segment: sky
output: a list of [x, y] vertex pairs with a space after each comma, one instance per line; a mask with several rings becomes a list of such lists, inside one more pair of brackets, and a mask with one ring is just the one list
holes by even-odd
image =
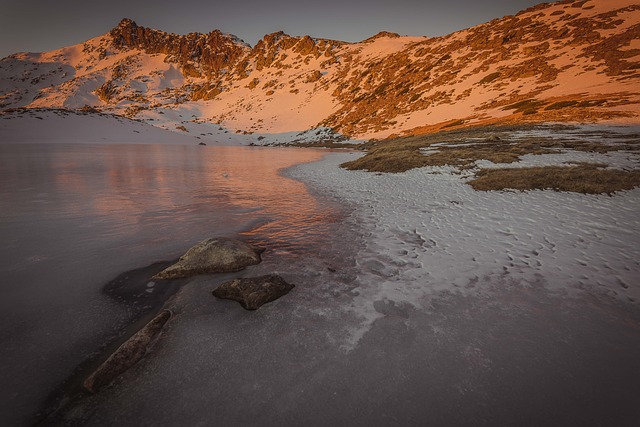
[[236, 35], [252, 46], [266, 34], [281, 30], [293, 36], [305, 35], [347, 41], [361, 41], [381, 31], [397, 32], [402, 35], [440, 36], [507, 15], [512, 15], [521, 10], [542, 2], [538, 0], [317, 0], [310, 1], [274, 0], [267, 1], [245, 0], [113, 0], [98, 2], [83, 0], [0, 0], [0, 58], [19, 51], [40, 52], [80, 43], [90, 38], [106, 33], [125, 17], [133, 19], [140, 25], [180, 34], [192, 32], [209, 32], [215, 29]]

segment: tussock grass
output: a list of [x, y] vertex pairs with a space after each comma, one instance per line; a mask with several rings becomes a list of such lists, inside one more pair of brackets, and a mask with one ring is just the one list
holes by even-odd
[[[539, 137], [511, 140], [510, 135], [517, 130], [530, 130], [536, 127], [532, 125], [521, 125], [517, 126], [486, 126], [443, 131], [431, 134], [369, 142], [359, 147], [368, 153], [359, 159], [345, 163], [341, 166], [349, 170], [367, 170], [373, 172], [384, 172], [397, 173], [420, 167], [449, 165], [463, 169], [473, 168], [477, 160], [486, 160], [496, 163], [512, 163], [518, 161], [520, 157], [526, 154], [555, 154], [567, 149], [588, 152], [604, 153], [621, 150], [634, 151], [640, 150], [640, 138], [625, 142], [616, 142], [616, 136], [603, 134], [601, 142], [567, 139], [558, 139]], [[438, 146], [432, 147], [436, 142]], [[429, 149], [434, 151], [423, 151]]]
[[506, 144], [498, 145], [477, 143], [461, 147], [438, 147], [438, 150], [430, 153], [424, 153], [418, 149], [407, 149], [386, 147], [381, 149], [371, 150], [367, 155], [356, 160], [345, 163], [341, 166], [349, 170], [367, 170], [373, 172], [384, 172], [397, 173], [420, 167], [431, 166], [455, 166], [461, 169], [467, 169], [475, 167], [475, 162], [479, 160], [486, 160], [496, 163], [512, 163], [518, 161], [521, 156], [528, 153], [541, 154], [552, 153], [556, 152], [538, 147], [513, 146]]
[[611, 194], [617, 191], [628, 190], [640, 186], [640, 171], [627, 171], [608, 169], [601, 169], [599, 164], [582, 164], [578, 166], [554, 166], [523, 168], [485, 169], [478, 172], [475, 179], [468, 182], [475, 190], [483, 191], [513, 189], [523, 191], [537, 189], [550, 189], [558, 191], [574, 192], [588, 194]]
[[407, 171], [413, 169], [430, 165], [428, 157], [423, 155], [418, 149], [381, 149], [370, 153], [356, 160], [344, 163], [340, 166], [348, 170], [366, 170], [370, 172], [383, 172], [398, 173]]
[[[345, 169], [396, 173], [427, 166], [451, 166], [463, 169], [475, 169], [477, 160], [486, 160], [496, 163], [514, 163], [526, 154], [557, 154], [567, 149], [580, 151], [604, 153], [621, 150], [640, 152], [640, 137], [633, 135], [622, 136], [603, 132], [600, 141], [535, 137], [512, 139], [513, 131], [536, 129], [535, 125], [506, 126], [502, 125], [448, 130], [432, 134], [369, 142], [359, 148], [368, 151], [364, 157], [342, 164]], [[480, 170], [469, 184], [476, 190], [493, 190], [514, 189], [518, 190], [547, 189], [593, 194], [608, 193], [640, 187], [640, 171], [626, 171], [602, 169], [608, 165], [597, 163], [573, 163], [567, 166], [556, 166], [528, 168], [509, 168]], [[555, 126], [548, 126], [552, 131]]]
[[555, 151], [543, 148], [535, 144], [511, 144], [508, 142], [502, 142], [486, 141], [482, 143], [471, 144], [460, 147], [443, 147], [436, 152], [427, 156], [430, 166], [439, 166], [450, 165], [465, 169], [471, 168], [475, 166], [475, 162], [479, 160], [486, 160], [496, 163], [512, 163], [518, 161], [521, 156], [527, 154], [545, 154], [554, 153]]
[[[434, 134], [392, 139], [365, 144], [362, 148], [368, 150], [367, 155], [356, 160], [345, 163], [341, 166], [349, 170], [367, 170], [373, 172], [384, 172], [397, 173], [420, 167], [450, 165], [465, 169], [474, 167], [477, 160], [487, 160], [497, 163], [511, 163], [517, 161], [519, 157], [527, 153], [540, 154], [553, 153], [557, 152], [543, 147], [536, 142], [526, 141], [516, 144], [508, 140], [502, 139], [495, 134], [512, 131], [513, 127], [503, 126], [497, 126], [446, 131], [442, 131]], [[456, 144], [472, 138], [479, 141], [459, 146], [449, 146], [445, 144]], [[428, 152], [420, 151], [437, 143], [438, 147], [432, 147], [437, 151]]]

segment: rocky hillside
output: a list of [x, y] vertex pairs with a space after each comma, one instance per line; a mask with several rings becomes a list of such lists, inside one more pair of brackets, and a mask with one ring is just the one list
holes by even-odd
[[313, 136], [318, 128], [355, 138], [383, 138], [393, 135], [414, 134], [474, 124], [501, 122], [579, 121], [586, 122], [609, 121], [640, 123], [640, 5], [634, 0], [569, 0], [539, 6], [440, 38], [406, 37], [384, 32], [358, 43], [290, 36], [281, 32], [268, 34], [252, 48], [234, 36], [220, 33], [177, 35], [143, 27], [126, 18], [110, 32], [75, 46], [44, 53], [19, 53], [0, 60], [0, 109], [51, 108], [78, 109], [89, 106], [105, 112], [128, 116], [163, 128], [218, 138], [225, 133], [250, 135], [257, 142], [274, 135], [308, 131], [304, 135]]

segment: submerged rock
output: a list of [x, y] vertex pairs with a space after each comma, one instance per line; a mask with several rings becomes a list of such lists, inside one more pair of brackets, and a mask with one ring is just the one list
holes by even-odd
[[261, 262], [260, 251], [248, 244], [236, 239], [220, 237], [208, 239], [199, 243], [187, 251], [177, 262], [154, 276], [153, 279], [171, 279], [188, 277], [200, 274], [222, 273], [239, 271], [247, 266], [257, 264]]
[[109, 384], [116, 378], [127, 370], [144, 357], [148, 349], [156, 340], [165, 324], [173, 314], [168, 310], [163, 310], [157, 315], [139, 331], [130, 338], [124, 343], [102, 364], [85, 380], [83, 384], [84, 388], [91, 392], [96, 392], [101, 388]]
[[286, 282], [283, 278], [277, 275], [267, 275], [254, 278], [243, 278], [231, 280], [220, 285], [217, 289], [212, 292], [214, 296], [224, 299], [230, 299], [239, 302], [246, 310], [255, 310], [264, 304], [275, 300], [288, 293], [295, 286]]

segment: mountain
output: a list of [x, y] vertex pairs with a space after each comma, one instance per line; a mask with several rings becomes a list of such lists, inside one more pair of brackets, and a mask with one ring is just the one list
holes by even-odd
[[570, 0], [536, 6], [522, 12], [442, 37], [410, 37], [384, 32], [358, 43], [288, 35], [282, 32], [269, 34], [252, 47], [233, 36], [217, 31], [177, 35], [143, 27], [126, 18], [106, 34], [77, 45], [43, 53], [19, 53], [0, 60], [0, 109], [49, 108], [78, 109], [89, 106], [101, 111], [121, 115], [172, 130], [199, 132], [203, 135], [224, 132], [263, 135], [324, 129], [353, 138], [384, 138], [395, 135], [416, 134], [475, 124], [563, 121], [640, 123], [640, 4], [635, 0]]

